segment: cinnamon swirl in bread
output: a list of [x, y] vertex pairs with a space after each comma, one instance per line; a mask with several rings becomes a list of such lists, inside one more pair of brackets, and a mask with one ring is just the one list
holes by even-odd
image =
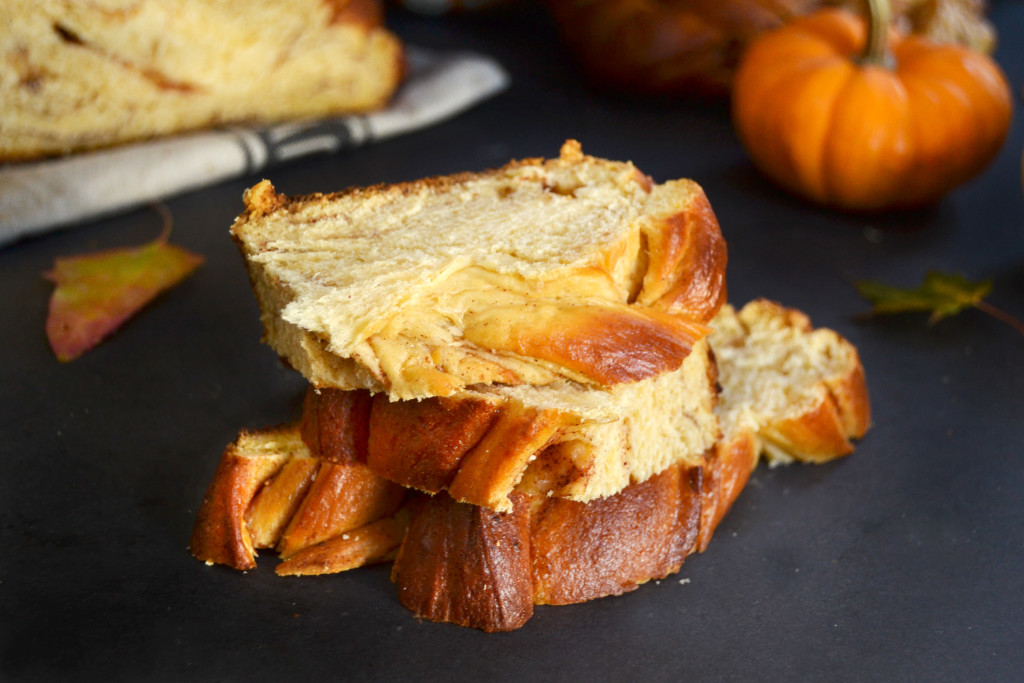
[[399, 83], [403, 66], [401, 43], [383, 27], [379, 0], [89, 0], [5, 0], [0, 6], [0, 161], [12, 161], [64, 154], [229, 123], [263, 123], [320, 117], [383, 107]]

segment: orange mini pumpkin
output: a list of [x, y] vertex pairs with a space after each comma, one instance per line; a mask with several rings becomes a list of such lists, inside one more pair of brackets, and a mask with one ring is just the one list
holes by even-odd
[[870, 23], [844, 10], [819, 11], [760, 37], [750, 46], [741, 61], [733, 88], [733, 119], [738, 135], [758, 167], [780, 185], [817, 203], [845, 209], [872, 210], [909, 207], [930, 203], [977, 174], [992, 160], [1004, 140], [1011, 117], [1011, 93], [999, 66], [986, 56], [958, 46], [936, 44], [927, 39], [888, 31], [888, 0], [868, 0]]

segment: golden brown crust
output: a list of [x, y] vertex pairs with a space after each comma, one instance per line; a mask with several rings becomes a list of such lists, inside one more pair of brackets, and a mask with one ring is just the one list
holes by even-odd
[[358, 463], [341, 464], [324, 460], [320, 464], [317, 476], [278, 541], [277, 549], [282, 558], [287, 558], [300, 550], [394, 513], [402, 503], [405, 495], [404, 489], [373, 474], [365, 465]]
[[369, 426], [371, 399], [369, 392], [356, 390], [343, 392], [335, 390], [318, 391], [310, 387], [305, 397], [300, 425], [302, 438], [313, 455], [335, 463], [366, 463], [369, 445]]
[[[696, 343], [711, 331], [706, 326], [683, 318], [654, 310], [622, 305], [560, 305], [552, 303], [534, 306], [528, 319], [504, 328], [505, 334], [491, 334], [493, 330], [502, 329], [501, 320], [516, 320], [515, 312], [499, 308], [488, 309], [468, 320], [465, 330], [466, 340], [484, 347], [549, 361], [579, 373], [601, 386], [637, 381], [679, 368]], [[705, 311], [698, 309], [696, 315], [703, 316]]]
[[383, 25], [383, 8], [377, 0], [324, 0], [325, 4], [331, 8], [331, 15], [328, 24], [342, 24], [361, 27], [367, 30]]
[[518, 629], [531, 616], [534, 604], [570, 604], [626, 592], [647, 581], [675, 573], [695, 547], [701, 518], [701, 469], [673, 467], [646, 482], [633, 485], [613, 496], [584, 504], [561, 499], [531, 498], [516, 493], [514, 511], [500, 514], [454, 501], [442, 493], [416, 506], [410, 527], [393, 569], [401, 603], [422, 618], [492, 631]]
[[283, 557], [337, 535], [393, 514], [405, 499], [404, 489], [373, 474], [362, 463], [337, 463], [311, 456], [300, 437], [300, 427], [296, 424], [268, 430], [241, 433], [238, 439], [226, 448], [196, 518], [190, 544], [191, 551], [199, 559], [209, 563], [225, 564], [238, 569], [255, 568], [255, 549], [276, 547]]
[[538, 604], [571, 604], [628, 591], [649, 580], [661, 578], [677, 571], [694, 546], [700, 519], [701, 469], [673, 467], [642, 483], [633, 484], [614, 496], [585, 503], [553, 498], [541, 499], [531, 517], [531, 539], [533, 558], [534, 601]]
[[716, 445], [708, 455], [707, 462], [702, 468], [703, 472], [701, 494], [699, 531], [695, 546], [695, 552], [704, 552], [708, 546], [715, 530], [745, 486], [757, 464], [760, 453], [760, 445], [752, 431], [744, 430], [728, 439], [724, 439]]
[[776, 421], [761, 431], [761, 436], [770, 443], [796, 459], [809, 462], [823, 462], [853, 452], [853, 446], [843, 429], [842, 420], [835, 402], [828, 397], [796, 418]]
[[249, 505], [246, 515], [246, 521], [255, 548], [274, 548], [288, 523], [296, 513], [312, 482], [320, 469], [320, 461], [312, 457], [297, 457], [290, 460], [260, 488]]
[[336, 573], [363, 566], [394, 560], [407, 530], [409, 519], [408, 511], [403, 507], [393, 515], [375, 521], [300, 550], [279, 564], [275, 569], [275, 573], [281, 576], [317, 575]]
[[533, 588], [531, 575], [528, 500], [520, 494], [513, 494], [514, 507], [512, 512], [503, 514], [455, 501], [443, 493], [422, 501], [414, 515], [392, 571], [400, 602], [417, 616], [432, 621], [453, 623], [490, 632], [518, 629], [533, 615]]
[[[289, 203], [288, 197], [276, 191], [272, 183], [265, 179], [245, 190], [242, 197], [245, 208], [244, 213], [235, 222], [255, 221], [273, 212]], [[238, 236], [233, 230], [231, 236], [238, 242]]]
[[[278, 546], [285, 560], [276, 569], [282, 576], [332, 573], [395, 557], [392, 575], [398, 587], [400, 601], [419, 617], [491, 631], [518, 629], [532, 616], [533, 604], [569, 604], [621, 593], [677, 571], [688, 554], [705, 550], [716, 528], [744, 486], [756, 462], [761, 447], [753, 431], [744, 430], [715, 446], [700, 467], [673, 466], [642, 483], [634, 483], [612, 496], [584, 503], [540, 495], [512, 494], [513, 510], [503, 513], [456, 501], [445, 493], [407, 500], [405, 508], [392, 515], [403, 499], [393, 497], [393, 484], [384, 484], [359, 466], [320, 460], [320, 492], [311, 487], [290, 523]], [[488, 432], [496, 443], [538, 441], [537, 433], [551, 423], [532, 414], [498, 413], [497, 421], [505, 426]], [[210, 494], [226, 496], [225, 504], [204, 506], [238, 511], [235, 479], [245, 480], [244, 492], [258, 485], [266, 472], [245, 476], [249, 468], [226, 457], [225, 474], [218, 473]], [[278, 474], [263, 489], [272, 491], [276, 480], [302, 481], [302, 476], [287, 476], [288, 466], [278, 466]], [[244, 569], [254, 565], [232, 557], [220, 560]], [[214, 527], [210, 537], [224, 537], [223, 529]], [[210, 517], [201, 513], [196, 530]], [[285, 490], [302, 484], [280, 484]], [[572, 448], [572, 441], [557, 446]]]
[[660, 243], [647, 248], [651, 259], [640, 295], [640, 303], [650, 299], [655, 309], [685, 315], [699, 322], [709, 322], [727, 300], [727, 291], [725, 279], [727, 260], [726, 243], [722, 237], [716, 217], [704, 192], [700, 190], [699, 195], [686, 212], [676, 214], [666, 219], [666, 229], [649, 233], [648, 239], [657, 239]]
[[226, 564], [239, 569], [255, 568], [255, 553], [252, 539], [246, 520], [248, 507], [260, 486], [284, 465], [289, 456], [282, 454], [269, 457], [254, 458], [240, 452], [236, 442], [227, 447], [214, 474], [196, 518], [190, 543], [190, 550], [196, 558], [209, 563]]
[[456, 500], [503, 511], [509, 511], [511, 496], [507, 493], [515, 487], [529, 463], [568, 422], [565, 415], [554, 409], [543, 410], [518, 406], [508, 402], [503, 408], [482, 438], [465, 456], [449, 488], [449, 495]]
[[[435, 493], [451, 485], [466, 454], [481, 440], [496, 418], [501, 406], [497, 403], [465, 398], [433, 398], [420, 401], [389, 401], [385, 394], [374, 396], [369, 425], [370, 434], [367, 463], [374, 472], [401, 485]], [[337, 390], [324, 390], [322, 397], [345, 393]]]
[[850, 374], [828, 383], [831, 397], [836, 404], [845, 435], [852, 439], [859, 439], [865, 435], [871, 424], [871, 409], [864, 369], [858, 354], [856, 364]]
[[[396, 503], [389, 490], [361, 480], [358, 467], [318, 459], [320, 471], [277, 545], [284, 560], [276, 570], [284, 576], [330, 573], [389, 559], [402, 542], [393, 571], [402, 603], [422, 617], [492, 631], [518, 628], [532, 615], [533, 603], [564, 604], [622, 592], [643, 582], [676, 571], [696, 540], [700, 506], [700, 470], [672, 468], [643, 484], [632, 485], [618, 495], [589, 504], [513, 494], [514, 510], [505, 514], [458, 502], [443, 493], [417, 503], [407, 536], [405, 512], [391, 515]], [[247, 478], [251, 488], [273, 489], [276, 477], [298, 482], [278, 460], [275, 477], [266, 470]], [[254, 563], [222, 558], [218, 560], [240, 568], [252, 568]], [[267, 463], [273, 458], [249, 458], [246, 464]], [[222, 486], [210, 488], [224, 495], [231, 489]], [[208, 529], [202, 537], [217, 537], [217, 531]], [[197, 527], [209, 518], [201, 514]], [[215, 482], [233, 481], [217, 476]]]

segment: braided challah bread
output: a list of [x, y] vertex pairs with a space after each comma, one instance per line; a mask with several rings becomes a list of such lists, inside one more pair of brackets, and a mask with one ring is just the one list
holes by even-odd
[[[726, 305], [711, 324], [716, 330], [709, 338], [718, 361], [721, 395], [715, 412], [725, 431], [697, 462], [681, 461], [612, 495], [583, 502], [549, 495], [526, 480], [509, 496], [513, 504], [507, 513], [456, 501], [443, 492], [430, 496], [402, 488], [377, 476], [357, 458], [339, 455], [359, 441], [363, 428], [353, 423], [330, 437], [337, 445], [324, 449], [321, 429], [312, 438], [300, 424], [243, 435], [226, 450], [197, 518], [191, 548], [197, 558], [242, 569], [255, 567], [255, 548], [277, 548], [283, 560], [276, 569], [282, 576], [339, 572], [369, 563], [396, 560], [393, 570], [400, 601], [419, 616], [492, 631], [519, 628], [532, 614], [534, 604], [568, 604], [620, 593], [677, 571], [688, 554], [705, 550], [716, 527], [737, 497], [762, 453], [773, 463], [797, 459], [819, 463], [851, 452], [850, 440], [864, 436], [871, 419], [863, 368], [855, 348], [832, 330], [812, 328], [805, 314], [759, 299], [738, 311]], [[638, 439], [622, 457], [646, 447]], [[465, 420], [465, 415], [448, 414], [453, 421]], [[661, 396], [654, 390], [649, 405]]]
[[0, 161], [22, 160], [70, 153], [229, 123], [266, 123], [370, 110], [385, 105], [400, 82], [403, 66], [401, 42], [383, 28], [379, 0], [89, 0], [5, 0], [0, 6]]

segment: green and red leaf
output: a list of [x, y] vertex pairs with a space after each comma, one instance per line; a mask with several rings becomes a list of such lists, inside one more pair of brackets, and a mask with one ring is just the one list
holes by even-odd
[[911, 312], [930, 312], [929, 322], [933, 323], [969, 308], [976, 308], [1008, 324], [1024, 334], [1024, 324], [1012, 316], [984, 301], [992, 289], [992, 282], [988, 280], [973, 282], [959, 275], [930, 271], [917, 288], [901, 288], [873, 281], [862, 281], [855, 283], [859, 294], [873, 305], [872, 314], [887, 314]]
[[929, 321], [934, 322], [958, 313], [967, 308], [974, 307], [990, 293], [992, 286], [991, 280], [972, 282], [961, 276], [932, 271], [927, 273], [921, 285], [915, 288], [906, 289], [871, 281], [862, 281], [857, 283], [859, 294], [873, 304], [873, 312], [881, 314], [919, 311], [932, 313]]
[[159, 294], [181, 281], [203, 262], [203, 258], [182, 248], [168, 243], [165, 232], [160, 238], [139, 247], [112, 249], [90, 254], [57, 259], [53, 270], [44, 275], [57, 285], [50, 300], [46, 331], [51, 346], [58, 359], [64, 362], [73, 360], [98, 344]]

